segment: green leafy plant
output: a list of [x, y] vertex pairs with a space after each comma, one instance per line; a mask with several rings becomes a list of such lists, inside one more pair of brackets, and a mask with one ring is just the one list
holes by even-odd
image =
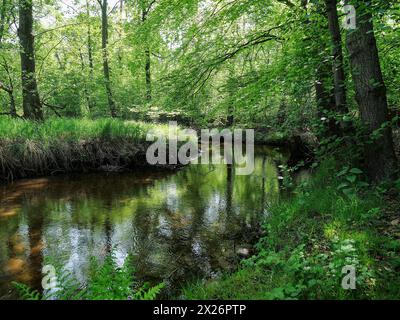
[[21, 283], [13, 283], [18, 292], [21, 299], [28, 300], [154, 300], [164, 287], [164, 282], [152, 287], [147, 283], [141, 284], [135, 281], [134, 276], [134, 271], [132, 258], [129, 255], [125, 260], [122, 266], [118, 266], [114, 254], [112, 253], [105, 257], [104, 261], [100, 263], [96, 258], [92, 258], [89, 276], [86, 283], [82, 284], [67, 271], [58, 272], [57, 277], [57, 287], [46, 291], [42, 294], [26, 285]]
[[337, 189], [343, 193], [348, 196], [353, 196], [360, 190], [364, 188], [369, 187], [368, 183], [362, 180], [363, 171], [357, 168], [351, 168], [347, 166], [342, 168], [337, 174], [336, 177], [342, 181], [338, 186]]

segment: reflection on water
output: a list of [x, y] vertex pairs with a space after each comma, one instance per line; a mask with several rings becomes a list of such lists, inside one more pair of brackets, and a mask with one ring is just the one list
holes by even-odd
[[91, 256], [102, 257], [113, 248], [121, 263], [129, 252], [134, 255], [137, 277], [147, 281], [166, 280], [172, 295], [188, 279], [211, 277], [234, 266], [238, 258], [236, 253], [241, 246], [254, 243], [260, 222], [266, 211], [267, 204], [278, 197], [279, 190], [277, 166], [282, 160], [282, 154], [277, 149], [259, 148], [256, 152], [254, 173], [250, 176], [237, 176], [233, 165], [191, 165], [176, 173], [148, 172], [117, 174], [94, 174], [23, 181], [0, 188], [0, 298], [10, 298], [13, 294], [10, 290], [12, 281], [26, 282], [35, 287], [40, 287], [42, 261], [55, 261], [84, 281]]

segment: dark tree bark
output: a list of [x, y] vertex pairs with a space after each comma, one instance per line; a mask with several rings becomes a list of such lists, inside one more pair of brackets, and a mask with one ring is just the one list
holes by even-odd
[[146, 98], [147, 102], [150, 102], [152, 99], [152, 92], [151, 73], [151, 62], [150, 51], [151, 50], [147, 49], [145, 51], [145, 57], [146, 61], [145, 64], [146, 82]]
[[108, 100], [108, 104], [112, 118], [117, 116], [116, 107], [115, 101], [114, 101], [111, 87], [110, 74], [109, 62], [108, 57], [108, 12], [107, 13], [108, 5], [107, 0], [103, 0], [101, 4], [100, 0], [98, 1], [101, 5], [102, 17], [102, 40], [103, 62], [103, 69], [105, 82], [105, 86]]
[[[94, 69], [93, 58], [93, 53], [91, 35], [91, 30], [90, 13], [89, 2], [90, 1], [86, 0], [86, 13], [88, 21], [87, 30], [87, 52], [88, 56], [89, 72], [89, 79], [90, 83], [86, 86], [86, 90], [87, 92], [86, 96], [89, 112], [91, 113], [95, 106], [93, 101], [90, 96], [90, 89], [91, 85], [93, 82]], [[83, 60], [82, 61], [82, 65], [85, 65], [84, 64]], [[82, 55], [81, 59], [83, 59], [83, 57]]]
[[33, 26], [32, 4], [32, 0], [19, 0], [19, 23], [18, 34], [20, 41], [21, 73], [23, 105], [24, 117], [29, 119], [38, 120], [43, 120], [43, 112], [36, 81], [36, 73], [34, 45]]
[[344, 70], [343, 57], [342, 44], [340, 28], [337, 9], [337, 0], [325, 0], [328, 21], [329, 25], [329, 29], [332, 41], [333, 70], [334, 84], [334, 90], [336, 110], [341, 113], [347, 113], [348, 111], [346, 103], [345, 72]]
[[[377, 46], [374, 31], [371, 12], [369, 10], [369, 3], [358, 0], [349, 3], [356, 7], [357, 17], [357, 21], [356, 30], [348, 30], [346, 42], [349, 54], [352, 76], [355, 85], [356, 95], [356, 99], [359, 106], [362, 121], [366, 125], [369, 134], [380, 128], [388, 119], [388, 106], [386, 93], [386, 89], [381, 70]], [[397, 168], [397, 163], [393, 145], [392, 132], [390, 128], [382, 129], [382, 134], [372, 145], [367, 144], [365, 148], [365, 157], [368, 173], [371, 179], [376, 182], [382, 181], [383, 179], [392, 177], [395, 173]]]
[[[89, 65], [90, 79], [93, 80], [93, 73], [94, 69], [93, 62], [92, 46], [91, 33], [91, 28], [90, 21], [88, 22], [87, 37], [87, 46]], [[90, 16], [89, 3], [87, 0], [86, 2], [87, 17], [89, 20]]]
[[[146, 42], [145, 57], [145, 65], [146, 85], [146, 100], [147, 102], [151, 102], [152, 98], [152, 93], [151, 72], [151, 53], [147, 43]], [[142, 23], [143, 23], [147, 20], [147, 16], [151, 8], [151, 6], [149, 6], [149, 7], [142, 11]]]

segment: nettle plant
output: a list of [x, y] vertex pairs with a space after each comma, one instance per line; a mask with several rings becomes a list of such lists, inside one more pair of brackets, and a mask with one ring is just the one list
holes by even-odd
[[345, 166], [336, 174], [336, 178], [338, 178], [341, 183], [337, 186], [338, 191], [342, 192], [348, 196], [354, 196], [357, 192], [370, 186], [371, 185], [363, 180], [364, 179], [363, 171], [357, 168], [350, 168], [349, 166]]

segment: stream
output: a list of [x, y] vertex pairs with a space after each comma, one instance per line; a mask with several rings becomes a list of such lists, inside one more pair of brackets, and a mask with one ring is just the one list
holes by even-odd
[[39, 289], [42, 277], [41, 268], [53, 260], [84, 283], [88, 273], [91, 257], [102, 259], [112, 249], [120, 265], [128, 254], [133, 254], [137, 279], [156, 284], [165, 279], [168, 296], [176, 295], [188, 281], [217, 277], [221, 272], [233, 270], [242, 256], [248, 254], [259, 236], [260, 224], [268, 213], [268, 204], [278, 199], [279, 195], [278, 165], [285, 161], [286, 154], [277, 148], [257, 147], [255, 151], [255, 170], [251, 176], [237, 176], [233, 165], [189, 165], [176, 172], [144, 170], [130, 173], [100, 173], [59, 176], [20, 181], [0, 187], [0, 299], [16, 298], [11, 282], [18, 281]]

